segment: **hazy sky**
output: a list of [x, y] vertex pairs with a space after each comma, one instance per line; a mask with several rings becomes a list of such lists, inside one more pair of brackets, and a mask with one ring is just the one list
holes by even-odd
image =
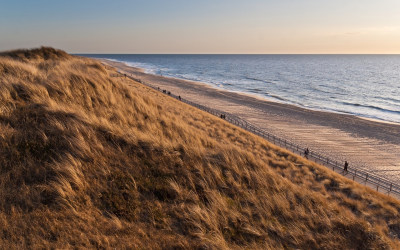
[[394, 0], [196, 0], [110, 0], [106, 1], [100, 0], [8, 0], [0, 0], [0, 50], [36, 47], [43, 45], [60, 48], [72, 53], [259, 53], [400, 53], [400, 0]]

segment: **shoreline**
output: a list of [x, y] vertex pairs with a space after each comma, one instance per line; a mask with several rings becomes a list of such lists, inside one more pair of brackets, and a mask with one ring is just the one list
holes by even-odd
[[205, 83], [145, 73], [143, 69], [130, 66], [125, 63], [101, 59], [101, 61], [124, 72], [130, 74], [136, 78], [172, 92], [194, 102], [221, 110], [237, 115], [266, 130], [296, 143], [315, 150], [336, 159], [349, 160], [351, 164], [369, 171], [375, 171], [386, 178], [390, 178], [394, 181], [400, 181], [400, 124], [372, 120], [367, 118], [346, 114], [308, 109], [294, 105], [272, 101], [246, 93], [234, 92], [216, 88]]
[[157, 74], [153, 72], [149, 72], [146, 68], [142, 68], [137, 66], [131, 65], [131, 63], [126, 61], [121, 61], [113, 59], [101, 58], [95, 58], [102, 61], [102, 60], [125, 64], [126, 66], [142, 72], [142, 73], [161, 77], [179, 80], [185, 81], [193, 83], [198, 83], [203, 84], [210, 88], [218, 90], [230, 92], [248, 96], [270, 102], [289, 105], [308, 110], [338, 114], [347, 115], [353, 116], [358, 118], [376, 122], [381, 123], [385, 123], [395, 125], [399, 125], [400, 127], [400, 122], [382, 119], [381, 118], [365, 116], [359, 114], [342, 111], [337, 110], [327, 109], [308, 107], [301, 104], [297, 104], [289, 101], [281, 100], [278, 98], [270, 97], [265, 95], [237, 90], [231, 90], [221, 87], [217, 86], [216, 84], [204, 82], [200, 80], [196, 80], [181, 78], [174, 76], [168, 76]]
[[181, 81], [185, 81], [194, 84], [199, 84], [203, 85], [208, 88], [214, 89], [218, 91], [222, 91], [226, 92], [235, 93], [239, 95], [242, 95], [268, 102], [292, 106], [298, 108], [311, 111], [326, 113], [338, 114], [339, 115], [350, 116], [361, 119], [373, 122], [378, 123], [388, 124], [398, 126], [400, 127], [400, 123], [376, 118], [369, 117], [365, 117], [360, 115], [338, 111], [322, 109], [306, 107], [305, 106], [283, 101], [279, 101], [278, 99], [271, 98], [253, 93], [241, 92], [242, 91], [229, 90], [215, 86], [212, 84], [201, 81], [187, 79], [171, 76], [166, 76], [162, 75], [154, 74], [150, 72], [146, 72], [147, 69], [129, 65], [129, 62], [120, 61], [112, 59], [108, 59], [104, 58], [105, 59], [97, 59], [103, 61], [110, 61], [114, 63], [120, 64], [124, 64], [125, 66], [133, 69], [144, 74]]

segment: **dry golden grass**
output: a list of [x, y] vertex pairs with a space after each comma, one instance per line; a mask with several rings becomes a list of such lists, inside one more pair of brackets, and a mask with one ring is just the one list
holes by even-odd
[[93, 60], [76, 57], [48, 48], [34, 50], [3, 53], [0, 62], [0, 248], [103, 248], [120, 247], [147, 248], [225, 248], [272, 249], [287, 248], [316, 249], [400, 249], [400, 202], [352, 182], [322, 167], [294, 155], [221, 120], [128, 79], [112, 77], [116, 72]]

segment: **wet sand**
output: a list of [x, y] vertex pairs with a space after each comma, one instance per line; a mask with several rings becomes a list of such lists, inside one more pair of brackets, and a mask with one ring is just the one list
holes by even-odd
[[241, 117], [271, 133], [300, 145], [311, 149], [337, 160], [348, 160], [351, 166], [364, 169], [386, 178], [400, 184], [400, 124], [388, 123], [365, 119], [350, 115], [335, 113], [310, 110], [291, 105], [274, 102], [250, 95], [217, 89], [202, 83], [155, 75], [145, 73], [142, 69], [130, 67], [120, 62], [106, 61], [104, 62], [142, 81], [169, 91], [175, 95], [179, 95], [188, 100], [210, 107], [234, 114]]

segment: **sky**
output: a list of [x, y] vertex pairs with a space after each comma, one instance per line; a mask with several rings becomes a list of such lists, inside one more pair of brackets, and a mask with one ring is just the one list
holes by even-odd
[[196, 0], [81, 0], [70, 0], [66, 1], [56, 0], [0, 0], [0, 51], [22, 48], [29, 48], [43, 46], [50, 46], [64, 50], [70, 53], [79, 53], [186, 54], [343, 54], [400, 54], [400, 0]]

